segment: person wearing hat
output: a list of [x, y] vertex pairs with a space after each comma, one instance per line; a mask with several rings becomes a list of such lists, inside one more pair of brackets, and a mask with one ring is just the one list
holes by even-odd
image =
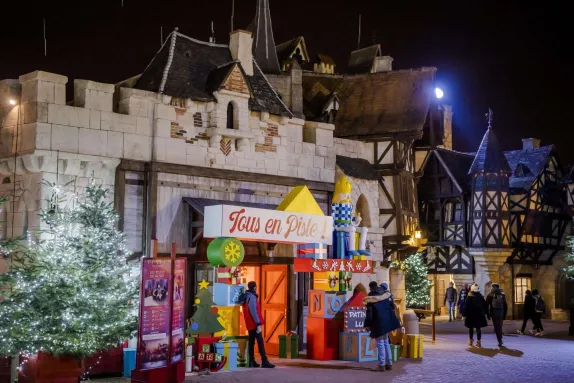
[[373, 281], [369, 285], [370, 291], [368, 295], [363, 301], [367, 308], [367, 312], [365, 322], [365, 328], [370, 329], [370, 337], [376, 339], [378, 354], [379, 366], [374, 370], [379, 371], [392, 370], [392, 358], [389, 340], [389, 333], [401, 327], [401, 323], [395, 314], [395, 308], [393, 298], [387, 284], [383, 283], [377, 287], [377, 282]]
[[[245, 324], [249, 334], [249, 367], [275, 368], [275, 366], [269, 362], [265, 352], [264, 341], [262, 334], [261, 325], [264, 324], [264, 319], [261, 313], [260, 306], [257, 301], [258, 298], [256, 282], [252, 281], [248, 283], [248, 290], [240, 296], [238, 303], [242, 305], [243, 315], [244, 313]], [[261, 366], [255, 361], [254, 350], [254, 344], [257, 340], [258, 347], [262, 360]]]
[[462, 314], [465, 318], [465, 325], [469, 330], [469, 346], [473, 346], [473, 337], [474, 329], [476, 329], [477, 339], [476, 347], [481, 347], [481, 328], [487, 327], [486, 315], [488, 307], [485, 298], [480, 292], [480, 286], [475, 282], [471, 287], [468, 295], [465, 301]]

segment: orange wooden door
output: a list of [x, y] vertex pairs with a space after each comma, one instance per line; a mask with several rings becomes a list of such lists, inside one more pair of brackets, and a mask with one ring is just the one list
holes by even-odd
[[265, 325], [263, 329], [263, 335], [267, 354], [272, 355], [279, 355], [279, 343], [278, 336], [286, 334], [287, 329], [288, 291], [288, 265], [263, 265], [261, 272], [261, 306], [262, 314], [265, 319]]

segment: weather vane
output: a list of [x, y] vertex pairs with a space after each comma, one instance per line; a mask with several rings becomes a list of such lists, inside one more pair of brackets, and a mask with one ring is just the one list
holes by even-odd
[[493, 111], [489, 108], [488, 113], [485, 114], [485, 118], [487, 119], [488, 123], [488, 128], [489, 130], [492, 126], [493, 115]]

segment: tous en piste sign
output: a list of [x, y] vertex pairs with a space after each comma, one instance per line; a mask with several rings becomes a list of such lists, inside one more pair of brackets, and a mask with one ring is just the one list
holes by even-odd
[[326, 245], [332, 245], [333, 221], [332, 217], [262, 209], [224, 205], [206, 206], [205, 211], [204, 238], [235, 237], [242, 240], [281, 243], [322, 243]]

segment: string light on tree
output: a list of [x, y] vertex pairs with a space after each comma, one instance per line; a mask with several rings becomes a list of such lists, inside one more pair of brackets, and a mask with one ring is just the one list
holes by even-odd
[[418, 308], [423, 307], [430, 302], [430, 289], [432, 285], [428, 278], [428, 267], [424, 262], [421, 254], [417, 253], [407, 258], [400, 266], [401, 269], [405, 271], [406, 301], [407, 307]]
[[85, 190], [87, 195], [76, 204], [61, 208], [65, 201], [59, 199], [60, 191], [54, 187], [47, 208], [40, 215], [47, 229], [41, 232], [39, 238], [33, 241], [30, 248], [7, 249], [5, 241], [1, 244], [2, 252], [9, 251], [12, 260], [10, 272], [0, 275], [0, 285], [11, 287], [1, 291], [0, 314], [3, 324], [0, 328], [0, 355], [30, 354], [34, 355], [40, 350], [54, 355], [87, 356], [117, 344], [131, 337], [137, 329], [137, 308], [138, 301], [137, 264], [127, 264], [127, 258], [131, 253], [125, 246], [125, 235], [116, 229], [118, 218], [107, 196], [108, 191], [92, 182]]

